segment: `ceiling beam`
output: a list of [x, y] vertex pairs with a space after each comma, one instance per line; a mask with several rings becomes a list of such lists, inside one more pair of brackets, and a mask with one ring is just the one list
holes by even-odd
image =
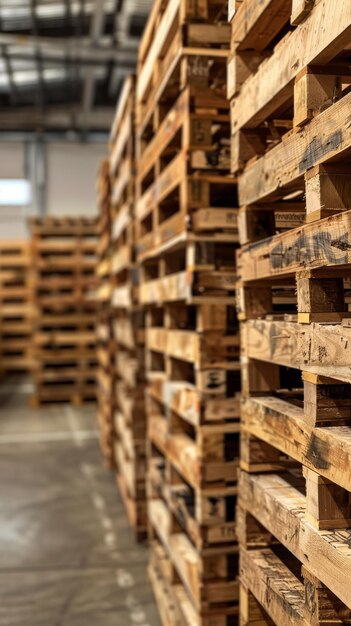
[[[82, 103], [83, 126], [84, 130], [88, 130], [88, 122], [89, 116], [94, 104], [96, 80], [95, 72], [93, 67], [88, 67], [86, 72], [83, 90]], [[105, 12], [105, 0], [95, 0], [95, 11], [91, 18], [90, 41], [92, 46], [98, 46], [100, 40], [104, 32], [106, 15]]]
[[[80, 105], [48, 108], [43, 111], [39, 111], [30, 107], [24, 107], [19, 110], [15, 109], [4, 110], [0, 110], [0, 132], [3, 130], [9, 131], [11, 130], [24, 131], [36, 129], [38, 131], [49, 129], [76, 130], [81, 130], [83, 121], [83, 113]], [[110, 129], [115, 111], [114, 107], [96, 107], [88, 114], [87, 121], [90, 129], [101, 131], [107, 131]]]
[[91, 38], [82, 38], [78, 39], [72, 38], [59, 38], [39, 37], [32, 35], [21, 35], [0, 33], [0, 45], [10, 46], [15, 46], [24, 50], [33, 47], [40, 51], [46, 59], [62, 57], [67, 54], [77, 60], [106, 61], [120, 61], [122, 56], [123, 63], [123, 55], [126, 59], [135, 54], [136, 50], [134, 45], [120, 50], [116, 47], [104, 46], [100, 40], [100, 46], [92, 45]]
[[6, 70], [6, 75], [7, 75], [10, 92], [10, 97], [13, 104], [16, 104], [18, 99], [18, 91], [17, 86], [14, 80], [13, 73], [12, 63], [9, 54], [8, 54], [6, 46], [1, 46], [1, 50], [2, 56]]

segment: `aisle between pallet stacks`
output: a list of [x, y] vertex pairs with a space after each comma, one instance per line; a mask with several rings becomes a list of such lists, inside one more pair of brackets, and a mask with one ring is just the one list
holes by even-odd
[[86, 404], [77, 409], [64, 404], [33, 410], [28, 408], [28, 398], [32, 390], [28, 381], [1, 382], [0, 392], [0, 626], [125, 626], [160, 626], [159, 618], [147, 577], [147, 551], [145, 547], [135, 545], [117, 491], [114, 477], [107, 472], [101, 460], [95, 422], [96, 407], [92, 404]]

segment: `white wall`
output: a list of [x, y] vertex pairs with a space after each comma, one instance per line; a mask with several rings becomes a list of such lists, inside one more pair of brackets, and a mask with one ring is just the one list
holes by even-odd
[[[96, 212], [96, 176], [100, 161], [107, 153], [107, 145], [102, 143], [88, 144], [65, 142], [66, 143], [50, 143], [46, 143], [46, 163], [47, 167], [46, 188], [47, 214], [54, 215], [85, 216], [93, 216]], [[15, 238], [22, 238], [27, 236], [27, 217], [39, 215], [35, 193], [35, 185], [33, 185], [33, 199], [30, 207], [6, 207], [0, 206], [0, 239]], [[0, 178], [24, 178], [30, 176], [30, 172], [26, 172], [25, 143], [10, 143], [0, 142]]]
[[[8, 143], [0, 142], [0, 178], [5, 179], [22, 179], [26, 177], [25, 168], [25, 152], [23, 143]], [[26, 237], [26, 222], [28, 210], [27, 208], [12, 206], [8, 207], [4, 206], [0, 206], [0, 239], [15, 238], [22, 238]]]
[[90, 216], [95, 215], [97, 211], [96, 200], [96, 175], [100, 160], [107, 154], [107, 146], [103, 144], [75, 144], [67, 143], [57, 144], [50, 143], [47, 147], [47, 167], [48, 174], [47, 199], [48, 213], [56, 215], [73, 215]]

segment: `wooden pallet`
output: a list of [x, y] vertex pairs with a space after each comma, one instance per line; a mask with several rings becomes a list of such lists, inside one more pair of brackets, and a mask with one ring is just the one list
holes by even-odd
[[38, 235], [41, 238], [62, 236], [63, 237], [70, 237], [74, 238], [78, 236], [95, 238], [98, 223], [96, 218], [74, 217], [63, 216], [59, 217], [51, 216], [46, 216], [44, 220], [40, 218], [31, 218], [27, 221], [31, 232], [34, 236]]
[[96, 396], [96, 304], [93, 297], [96, 284], [94, 273], [96, 262], [97, 224], [96, 220], [80, 218], [49, 218], [42, 220], [31, 220], [34, 275], [32, 287], [33, 291], [32, 297], [35, 309], [34, 320], [34, 329], [31, 353], [33, 377], [36, 387], [33, 403], [38, 404], [50, 401], [72, 401], [74, 405]]
[[[350, 138], [344, 130], [349, 104], [350, 73], [343, 63], [350, 38], [350, 6], [340, 1], [335, 12], [329, 2], [264, 0], [261, 4], [246, 0], [231, 8], [232, 44], [228, 75], [228, 91], [231, 99], [232, 171], [237, 173], [239, 205], [238, 225], [241, 248], [238, 254], [237, 306], [240, 328], [242, 381], [240, 478], [238, 488], [237, 530], [240, 546], [240, 626], [294, 624], [351, 624], [350, 576], [347, 570], [351, 521], [351, 481], [346, 468], [351, 438], [351, 394], [348, 351], [350, 262], [348, 258], [348, 222], [350, 218], [349, 151]], [[315, 39], [316, 27], [321, 35]]]
[[1, 369], [4, 374], [14, 371], [29, 371], [31, 366], [30, 351], [30, 340], [33, 312], [31, 279], [31, 259], [29, 242], [20, 240], [10, 240], [8, 241], [0, 241], [0, 355]]
[[155, 128], [145, 137], [141, 136], [138, 141], [139, 151], [136, 223], [139, 258], [147, 251], [187, 229], [191, 229], [195, 232], [217, 231], [230, 233], [237, 230], [235, 181], [230, 177], [222, 175], [229, 172], [229, 146], [228, 142], [229, 124], [228, 105], [224, 98], [202, 95], [187, 88], [180, 95], [161, 123], [155, 123]]
[[[324, 623], [349, 624], [351, 619], [350, 610], [350, 593], [348, 565], [350, 530], [318, 530], [310, 523], [308, 515], [310, 489], [323, 491], [322, 483], [307, 480], [307, 495], [304, 495], [304, 479], [290, 473], [253, 475], [242, 472], [239, 485], [238, 532], [241, 541], [240, 572], [242, 589], [241, 604], [242, 624], [255, 624], [259, 614], [263, 624], [320, 624]], [[324, 492], [328, 491], [325, 483]]]
[[163, 500], [155, 498], [148, 501], [148, 512], [151, 537], [153, 542], [162, 546], [169, 560], [169, 579], [178, 580], [185, 605], [188, 607], [187, 612], [194, 616], [196, 621], [191, 622], [199, 625], [211, 623], [229, 625], [238, 612], [238, 597], [239, 589], [237, 577], [238, 565], [237, 547], [225, 548], [221, 547], [209, 548], [203, 551], [201, 557], [187, 535], [176, 524]]
[[[116, 111], [110, 137], [108, 172], [104, 168], [104, 175], [108, 176], [109, 198], [104, 195], [104, 206], [100, 195], [100, 213], [103, 219], [99, 239], [103, 241], [100, 247], [101, 253], [98, 272], [100, 286], [98, 293], [102, 308], [102, 315], [108, 311], [109, 320], [108, 329], [100, 324], [98, 331], [99, 344], [101, 401], [104, 405], [105, 417], [100, 419], [101, 423], [105, 422], [105, 439], [102, 432], [101, 437], [105, 442], [105, 453], [112, 456], [112, 465], [116, 472], [116, 480], [136, 541], [144, 540], [146, 536], [146, 499], [145, 478], [146, 456], [145, 444], [146, 422], [144, 404], [144, 390], [145, 380], [143, 371], [144, 349], [144, 318], [138, 303], [138, 272], [135, 262], [135, 231], [133, 223], [135, 204], [135, 79], [132, 75], [125, 82]], [[113, 347], [113, 359], [108, 351], [107, 346]], [[103, 353], [100, 346], [105, 346]]]
[[[343, 96], [349, 91], [345, 87], [350, 81], [350, 73], [344, 62], [345, 56], [344, 52], [350, 37], [350, 8], [347, 2], [339, 2], [336, 13], [329, 2], [306, 3], [294, 1], [291, 21], [296, 22], [296, 6], [309, 4], [310, 12], [305, 14], [303, 23], [296, 28], [288, 25], [290, 5], [276, 0], [262, 2], [256, 9], [254, 0], [245, 0], [232, 19], [233, 67], [229, 67], [228, 77], [230, 96], [234, 95], [231, 105], [232, 143], [232, 170], [240, 170], [249, 159], [265, 153], [268, 147], [274, 151], [267, 154], [266, 165], [271, 174], [266, 181], [258, 177], [256, 164], [250, 172], [251, 181], [256, 178], [261, 186], [270, 187], [274, 178], [281, 175], [280, 155], [289, 153], [285, 141], [292, 141], [297, 130], [301, 129], [301, 146], [308, 138], [303, 125], [324, 110], [324, 116], [320, 120], [321, 126], [330, 138], [334, 132], [332, 125], [326, 126], [332, 114], [328, 107], [337, 101], [340, 112], [349, 106]], [[296, 163], [301, 163], [300, 176], [308, 168], [318, 163], [319, 157], [326, 158], [328, 152], [338, 152], [344, 142], [335, 141], [333, 147], [331, 142], [326, 150], [305, 152], [295, 153]], [[269, 13], [276, 16], [266, 26]], [[342, 127], [342, 122], [334, 117], [337, 128]], [[324, 35], [316, 40], [314, 34], [323, 31]], [[269, 158], [275, 164], [272, 169], [268, 164]], [[258, 42], [255, 50], [252, 41]], [[293, 184], [293, 176], [288, 178]], [[250, 195], [255, 196], [255, 188]], [[245, 24], [246, 32], [241, 28]]]
[[111, 233], [112, 216], [111, 209], [111, 198], [112, 186], [110, 174], [110, 163], [108, 158], [102, 160], [97, 179], [97, 197], [99, 213], [99, 236], [97, 249], [98, 259], [96, 270], [98, 285], [96, 296], [98, 304], [98, 315], [96, 328], [97, 354], [97, 418], [100, 435], [100, 445], [102, 453], [108, 468], [115, 471], [116, 465], [114, 448], [115, 442], [114, 411], [116, 406], [115, 391], [116, 376], [115, 371], [115, 345], [112, 326], [113, 316], [110, 304], [112, 289], [110, 272], [111, 268], [111, 246], [112, 242]]
[[[226, 85], [223, 77], [228, 52], [230, 31], [225, 21], [225, 3], [214, 1], [195, 3], [184, 0], [172, 0], [165, 2], [158, 0], [154, 6], [140, 45], [139, 54], [137, 92], [137, 122], [145, 127], [159, 103], [167, 102], [176, 93], [182, 90], [186, 84], [197, 86], [197, 88], [210, 88], [212, 81], [218, 91]], [[215, 80], [218, 75], [221, 80]]]
[[141, 270], [140, 301], [143, 305], [155, 305], [174, 301], [182, 301], [188, 304], [214, 303], [233, 304], [235, 300], [235, 289], [237, 280], [235, 268], [234, 247], [232, 237], [224, 234], [215, 233], [200, 237], [190, 233], [184, 232], [145, 257]]
[[116, 405], [114, 413], [114, 421], [116, 437], [115, 448], [115, 455], [117, 471], [117, 482], [136, 541], [145, 540], [147, 527], [146, 514], [146, 485], [145, 481], [146, 459], [146, 423], [144, 390], [145, 382], [143, 364], [144, 354], [143, 343], [138, 343], [137, 327], [130, 326], [130, 335], [120, 340], [120, 336], [129, 321], [129, 312], [118, 309], [114, 321], [114, 328], [116, 348], [115, 367], [117, 381], [115, 389]]
[[[149, 519], [151, 538], [156, 544], [158, 550], [164, 550], [169, 563], [170, 580], [153, 576], [153, 585], [169, 587], [171, 602], [180, 624], [233, 624], [237, 618], [238, 604], [236, 571], [238, 549], [235, 530], [235, 512], [237, 493], [236, 475], [239, 456], [239, 373], [237, 325], [234, 306], [207, 304], [190, 305], [185, 302], [148, 307], [146, 319], [146, 373], [149, 380], [147, 409], [148, 415], [148, 439]], [[176, 578], [179, 582], [176, 591], [170, 581]], [[179, 606], [177, 597], [184, 598]], [[152, 577], [152, 558], [150, 568]]]
[[238, 546], [235, 534], [236, 475], [239, 455], [239, 347], [235, 309], [236, 272], [234, 251], [238, 243], [237, 181], [230, 175], [229, 150], [230, 119], [225, 93], [226, 60], [229, 52], [229, 28], [224, 22], [226, 11], [225, 2], [169, 0], [165, 2], [155, 1], [140, 47], [137, 87], [137, 194], [136, 217], [137, 259], [140, 269], [139, 299], [146, 313], [145, 345], [147, 389], [148, 445], [148, 508], [151, 548], [149, 572], [163, 623], [172, 626], [231, 626], [238, 623]]
[[[239, 182], [239, 234], [241, 243], [259, 242], [279, 231], [286, 231], [297, 226], [297, 220], [306, 221], [310, 226], [300, 231], [282, 233], [281, 239], [273, 241], [284, 246], [280, 249], [268, 250], [270, 243], [265, 241], [267, 257], [258, 259], [265, 243], [257, 245], [252, 264], [246, 266], [247, 271], [265, 272], [267, 260], [272, 264], [272, 274], [287, 262], [293, 271], [294, 253], [297, 259], [303, 249], [306, 267], [314, 267], [323, 262], [324, 241], [328, 248], [329, 231], [337, 222], [316, 222], [321, 218], [339, 215], [349, 207], [349, 166], [344, 159], [350, 144], [349, 134], [341, 131], [345, 127], [349, 102], [350, 75], [346, 67], [344, 76], [344, 46], [350, 36], [349, 21], [349, 6], [338, 3], [337, 14], [332, 14], [332, 7], [324, 3], [294, 2], [291, 20], [294, 25], [303, 19], [303, 23], [283, 37], [270, 53], [269, 59], [259, 52], [258, 65], [250, 68], [248, 63], [245, 82], [236, 89], [231, 107], [232, 137], [232, 171], [243, 170]], [[288, 6], [278, 2], [264, 2], [258, 10], [250, 14], [251, 0], [245, 0], [233, 17], [232, 28], [239, 43], [233, 59], [239, 66], [247, 53], [244, 46], [259, 32], [265, 32], [267, 36], [274, 35], [277, 22], [273, 22], [273, 28], [267, 28], [267, 17], [273, 13], [286, 23]], [[318, 30], [325, 27], [325, 35], [314, 45], [313, 33], [318, 22]], [[334, 245], [327, 263], [337, 263], [337, 249]], [[246, 35], [242, 31], [244, 15], [249, 16]], [[290, 239], [291, 253], [287, 259], [287, 240], [297, 234], [295, 241]], [[253, 100], [247, 94], [255, 92], [257, 96]]]

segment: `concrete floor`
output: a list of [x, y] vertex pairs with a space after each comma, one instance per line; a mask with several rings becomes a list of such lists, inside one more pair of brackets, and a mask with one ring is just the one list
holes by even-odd
[[135, 545], [118, 495], [113, 477], [104, 467], [98, 446], [94, 410], [93, 406], [76, 409], [63, 405], [32, 411], [27, 405], [28, 384], [9, 384], [0, 382], [0, 626], [161, 626], [146, 574], [147, 552], [146, 548]]

